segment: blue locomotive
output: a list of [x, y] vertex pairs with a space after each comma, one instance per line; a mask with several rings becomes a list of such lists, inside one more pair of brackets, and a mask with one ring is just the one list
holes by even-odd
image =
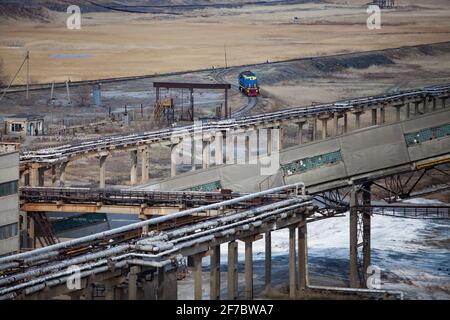
[[244, 71], [239, 74], [239, 90], [247, 96], [250, 97], [256, 97], [260, 94], [260, 90], [257, 78], [255, 74], [250, 71]]

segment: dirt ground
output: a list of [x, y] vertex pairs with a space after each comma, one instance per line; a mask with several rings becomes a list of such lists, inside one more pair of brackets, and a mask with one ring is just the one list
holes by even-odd
[[[45, 82], [93, 79], [169, 72], [223, 66], [225, 45], [229, 65], [238, 65], [303, 57], [398, 47], [404, 45], [440, 42], [450, 40], [450, 3], [445, 0], [432, 0], [419, 5], [414, 1], [401, 1], [398, 8], [382, 11], [382, 30], [369, 30], [366, 26], [367, 17], [366, 6], [367, 1], [353, 0], [316, 1], [302, 4], [256, 5], [233, 8], [207, 8], [199, 10], [190, 10], [178, 15], [168, 14], [138, 14], [111, 12], [82, 13], [82, 30], [68, 30], [65, 25], [67, 14], [51, 12], [49, 22], [33, 21], [29, 19], [13, 19], [9, 17], [0, 17], [0, 56], [3, 60], [5, 72], [11, 76], [17, 70], [26, 51], [30, 49], [31, 59], [30, 73], [32, 82]], [[24, 83], [26, 73], [20, 72], [16, 83]]]

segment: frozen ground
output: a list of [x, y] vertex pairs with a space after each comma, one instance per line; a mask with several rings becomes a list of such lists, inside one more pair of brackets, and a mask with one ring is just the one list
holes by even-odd
[[[423, 220], [396, 218], [381, 216], [374, 216], [372, 220], [372, 263], [381, 269], [382, 289], [403, 291], [406, 299], [450, 299], [450, 222], [442, 220]], [[349, 223], [348, 213], [347, 216], [315, 222], [308, 225], [308, 239], [310, 282], [317, 285], [327, 285], [344, 286], [348, 285]], [[287, 291], [288, 279], [288, 230], [273, 231], [272, 240], [273, 268], [272, 285], [282, 293]], [[264, 281], [264, 239], [254, 243], [254, 277], [255, 292], [257, 297], [263, 298], [262, 293]], [[189, 299], [193, 297], [193, 278], [189, 276], [178, 283], [179, 298]], [[204, 299], [209, 297], [209, 258], [204, 258]], [[222, 272], [226, 272], [227, 264], [227, 245], [222, 245], [221, 250]], [[239, 271], [243, 273], [244, 261], [244, 247], [240, 242], [239, 251]], [[226, 298], [226, 273], [222, 274], [222, 296]], [[421, 203], [435, 201], [422, 199], [415, 199], [408, 202]], [[243, 274], [240, 274], [239, 282], [241, 294], [243, 290]]]

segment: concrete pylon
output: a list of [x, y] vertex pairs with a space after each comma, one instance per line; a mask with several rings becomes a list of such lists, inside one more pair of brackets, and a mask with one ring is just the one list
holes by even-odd
[[99, 184], [100, 188], [105, 188], [106, 182], [105, 183], [106, 177], [106, 167], [105, 165], [108, 155], [107, 153], [101, 153], [99, 156], [99, 165], [100, 169], [99, 178]]
[[371, 112], [371, 125], [373, 126], [377, 125], [377, 109], [372, 109]]
[[177, 174], [177, 155], [176, 150], [177, 152], [177, 146], [176, 144], [172, 144], [170, 147], [170, 159], [171, 167], [170, 165], [171, 171], [171, 177], [175, 177]]
[[266, 130], [267, 134], [267, 143], [266, 150], [267, 156], [270, 156], [272, 153], [273, 148], [272, 135], [272, 128], [270, 128]]
[[357, 197], [357, 191], [354, 187], [350, 194], [350, 255], [350, 277], [349, 275], [350, 281], [350, 288], [359, 288], [358, 269], [358, 259], [357, 255], [358, 245], [358, 215], [356, 207], [358, 202]]
[[130, 181], [131, 185], [136, 185], [138, 181], [137, 182], [138, 176], [138, 172], [137, 168], [138, 162], [138, 151], [136, 150], [132, 150], [130, 153], [131, 164], [130, 173]]
[[337, 113], [336, 112], [333, 116], [333, 131], [332, 135], [334, 136], [338, 136], [339, 134], [339, 114]]
[[63, 187], [65, 186], [66, 178], [66, 170], [69, 163], [70, 162], [64, 162], [60, 164], [59, 169], [59, 183], [61, 187]]
[[220, 300], [220, 245], [219, 245], [212, 247], [211, 254], [210, 279], [210, 299], [213, 300]]
[[229, 164], [234, 164], [235, 162], [235, 139], [236, 137], [234, 133], [230, 131], [229, 130], [226, 134], [226, 163]]
[[385, 124], [386, 120], [385, 113], [386, 115], [385, 108], [383, 107], [381, 108], [380, 109], [380, 123], [381, 125]]
[[215, 137], [214, 144], [215, 142], [215, 165], [222, 165], [223, 163], [223, 134], [221, 131], [217, 131], [219, 132], [216, 132]]
[[[362, 219], [363, 223], [363, 270], [365, 277], [365, 281], [369, 275], [367, 273], [368, 269], [371, 264], [371, 209], [365, 209], [363, 213]], [[363, 185], [362, 196], [363, 205], [367, 207], [371, 205], [371, 185], [372, 184], [368, 183]]]
[[147, 183], [149, 179], [149, 175], [150, 159], [149, 160], [150, 152], [150, 146], [146, 146], [141, 149], [141, 183], [143, 184]]
[[344, 134], [348, 132], [348, 114], [346, 113], [344, 113], [343, 118], [344, 116], [344, 121], [343, 132]]
[[39, 176], [42, 174], [42, 170], [41, 172], [40, 168], [39, 164], [33, 163], [31, 164], [30, 173], [30, 185], [31, 187], [35, 187], [39, 186], [41, 181], [44, 180]]
[[356, 129], [360, 129], [361, 127], [361, 116], [362, 112], [356, 112], [354, 113], [355, 117], [355, 125]]
[[272, 267], [271, 260], [271, 232], [269, 231], [265, 233], [265, 289], [268, 290], [271, 286], [271, 272]]
[[296, 266], [296, 243], [295, 234], [296, 228], [295, 226], [293, 227], [289, 227], [289, 295], [290, 299], [295, 299], [296, 297], [296, 293], [297, 289], [296, 287], [297, 279], [296, 275], [297, 271]]
[[401, 120], [401, 110], [403, 106], [404, 105], [397, 105], [399, 106], [395, 106], [396, 110], [396, 122], [402, 121]]
[[237, 270], [238, 262], [238, 244], [235, 240], [228, 243], [228, 300], [236, 300], [238, 297], [238, 268]]
[[132, 266], [130, 269], [129, 277], [128, 282], [128, 300], [137, 300], [138, 282], [138, 275], [141, 271], [139, 266]]
[[194, 266], [194, 299], [197, 300], [202, 300], [202, 263], [203, 253], [199, 254], [197, 254], [193, 256]]
[[245, 299], [248, 300], [252, 300], [253, 298], [253, 252], [252, 248], [253, 246], [253, 242], [252, 240], [248, 240], [246, 241], [245, 242]]
[[299, 290], [306, 290], [309, 284], [308, 258], [307, 239], [307, 226], [306, 217], [305, 217], [302, 224], [298, 228], [298, 266]]
[[306, 122], [306, 121], [307, 120], [298, 122], [298, 142], [299, 144], [303, 144], [304, 143], [303, 139], [304, 141], [303, 132], [303, 128]]
[[56, 165], [53, 165], [51, 168], [51, 183], [52, 187], [55, 187], [57, 183], [57, 174]]
[[202, 143], [202, 165], [204, 169], [208, 168], [210, 164], [210, 153], [211, 155], [210, 146], [210, 142], [209, 138], [206, 138]]
[[322, 125], [322, 139], [325, 140], [327, 138], [328, 134], [328, 119], [321, 119]]

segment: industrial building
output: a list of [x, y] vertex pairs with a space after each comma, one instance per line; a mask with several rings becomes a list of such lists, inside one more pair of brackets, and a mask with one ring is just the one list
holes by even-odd
[[17, 150], [1, 153], [0, 154], [0, 256], [8, 255], [19, 251], [19, 198], [18, 191], [19, 169], [19, 151]]
[[44, 117], [35, 115], [15, 115], [17, 116], [9, 117], [4, 119], [5, 129], [5, 134], [15, 136], [38, 136], [44, 134]]

